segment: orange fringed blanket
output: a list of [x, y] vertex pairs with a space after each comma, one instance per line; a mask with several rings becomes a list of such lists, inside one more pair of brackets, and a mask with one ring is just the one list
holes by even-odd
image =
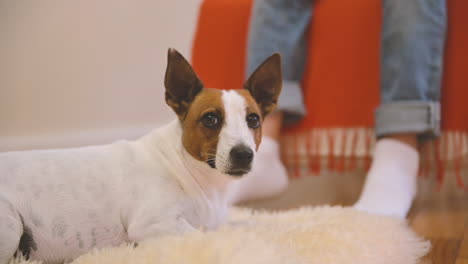
[[[367, 0], [356, 1], [352, 0], [329, 1], [318, 0], [315, 6], [312, 25], [309, 30], [309, 54], [303, 84], [308, 116], [294, 127], [286, 129], [283, 139], [284, 160], [293, 178], [317, 172], [325, 167], [334, 170], [344, 170], [354, 168], [358, 159], [368, 166], [374, 139], [372, 129], [374, 122], [374, 111], [379, 101], [379, 58], [381, 18], [381, 1]], [[435, 167], [441, 184], [444, 170], [447, 166], [454, 166], [456, 173], [456, 179], [460, 187], [468, 189], [468, 184], [463, 183], [462, 166], [468, 165], [468, 31], [465, 27], [468, 23], [468, 0], [448, 0], [449, 27], [446, 46], [444, 76], [442, 95], [442, 121], [443, 133], [439, 141], [427, 143], [422, 150], [423, 157], [421, 173]], [[207, 87], [212, 87], [229, 89], [242, 87], [244, 77], [246, 53], [246, 39], [252, 0], [205, 0], [202, 5], [194, 42], [192, 59], [194, 67]]]

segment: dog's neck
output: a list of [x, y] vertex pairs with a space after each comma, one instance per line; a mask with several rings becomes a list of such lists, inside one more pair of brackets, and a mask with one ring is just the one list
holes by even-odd
[[222, 174], [217, 170], [210, 167], [206, 164], [193, 158], [184, 148], [181, 140], [182, 134], [182, 128], [179, 120], [174, 120], [169, 124], [154, 131], [145, 136], [139, 141], [143, 147], [147, 149], [151, 159], [153, 159], [162, 165], [171, 176], [181, 187], [196, 207], [199, 224], [209, 229], [215, 228], [226, 219], [228, 205], [227, 200], [227, 186], [230, 180], [230, 176]]
[[[170, 172], [178, 179], [182, 186], [195, 183], [201, 189], [208, 199], [212, 200], [225, 199], [225, 193], [228, 183], [233, 180], [230, 176], [221, 173], [217, 170], [212, 168], [205, 163], [195, 159], [187, 152], [182, 144], [182, 127], [180, 122], [177, 118], [165, 126], [158, 129], [152, 132], [145, 137], [143, 139], [152, 150], [161, 154], [161, 158], [166, 159], [165, 165]], [[183, 174], [190, 176], [191, 180], [184, 177], [178, 177]]]

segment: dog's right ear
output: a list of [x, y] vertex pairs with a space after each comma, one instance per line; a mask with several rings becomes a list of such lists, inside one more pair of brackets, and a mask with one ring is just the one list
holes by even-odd
[[184, 119], [192, 102], [195, 97], [203, 88], [203, 84], [198, 77], [188, 62], [177, 50], [170, 48], [168, 51], [168, 58], [164, 84], [166, 89], [165, 96], [166, 103], [172, 108], [181, 120]]
[[267, 58], [251, 75], [244, 85], [244, 88], [248, 90], [260, 107], [263, 117], [274, 110], [276, 106], [282, 87], [282, 78], [281, 59], [280, 55], [276, 53]]

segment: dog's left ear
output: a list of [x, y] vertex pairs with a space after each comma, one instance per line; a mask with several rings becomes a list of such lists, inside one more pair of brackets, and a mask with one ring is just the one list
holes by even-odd
[[275, 53], [264, 61], [251, 75], [244, 85], [244, 88], [248, 90], [260, 107], [263, 117], [275, 109], [280, 92], [282, 88], [282, 81], [281, 58], [279, 54]]
[[188, 62], [177, 50], [170, 48], [168, 51], [168, 58], [164, 84], [166, 88], [165, 97], [166, 102], [175, 112], [182, 121], [184, 119], [192, 102], [196, 96], [203, 88], [203, 84], [194, 71]]

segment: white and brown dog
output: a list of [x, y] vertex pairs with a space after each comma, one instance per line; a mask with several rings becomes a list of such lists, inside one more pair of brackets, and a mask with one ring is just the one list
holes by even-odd
[[276, 54], [268, 58], [251, 76], [245, 84], [245, 89], [225, 91], [205, 88], [187, 61], [174, 48], [168, 51], [168, 63], [165, 77], [166, 101], [179, 118], [135, 141], [120, 141], [109, 145], [85, 147], [76, 149], [9, 152], [0, 154], [0, 264], [6, 264], [16, 253], [48, 263], [69, 261], [93, 248], [118, 245], [127, 242], [137, 242], [150, 238], [170, 234], [176, 234], [195, 229], [212, 229], [222, 222], [228, 208], [224, 192], [229, 181], [250, 172], [261, 139], [261, 123], [264, 116], [274, 109], [281, 89], [281, 74], [280, 57]]

